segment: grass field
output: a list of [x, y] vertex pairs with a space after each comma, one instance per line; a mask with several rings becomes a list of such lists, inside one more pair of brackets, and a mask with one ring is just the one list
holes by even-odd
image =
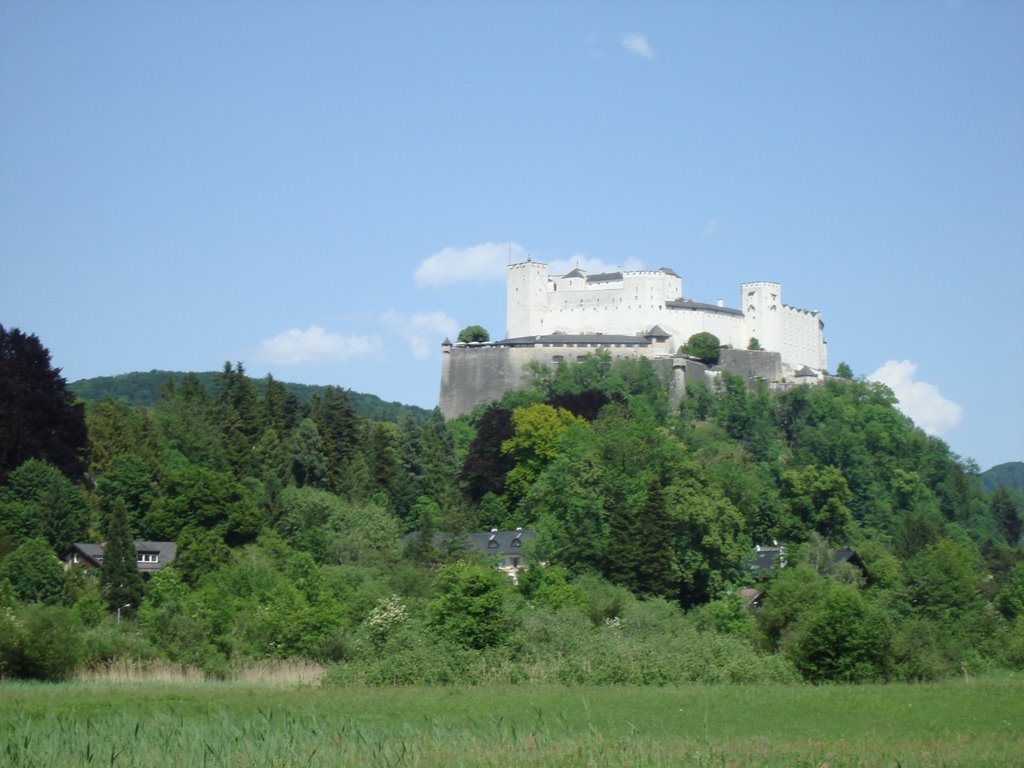
[[811, 687], [802, 685], [584, 688], [493, 686], [470, 688], [332, 688], [254, 683], [0, 683], [0, 764], [7, 766], [267, 766], [701, 766], [1024, 766], [1024, 677], [1006, 676], [916, 685]]

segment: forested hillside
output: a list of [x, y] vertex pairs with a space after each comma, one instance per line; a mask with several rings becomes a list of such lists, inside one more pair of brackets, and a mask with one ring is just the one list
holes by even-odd
[[1024, 492], [1024, 462], [1007, 462], [993, 467], [980, 474], [984, 489], [991, 492], [1000, 486], [1004, 486], [1009, 489]]
[[[118, 375], [77, 380], [68, 385], [71, 391], [81, 399], [92, 402], [108, 399], [120, 404], [132, 406], [152, 406], [156, 404], [167, 381], [180, 383], [188, 373], [155, 370], [147, 372], [137, 372]], [[419, 407], [384, 401], [375, 395], [346, 390], [346, 395], [353, 410], [358, 416], [388, 421], [398, 421], [402, 413], [408, 412], [416, 421], [423, 421], [429, 412]], [[299, 404], [306, 404], [314, 395], [323, 395], [326, 386], [283, 382], [284, 388], [298, 400]], [[194, 374], [209, 394], [215, 391], [218, 374], [214, 372], [199, 372]], [[257, 397], [264, 397], [272, 377], [252, 380]]]
[[[0, 356], [3, 423], [31, 424], [41, 398], [16, 395], [45, 368], [67, 424], [79, 413], [80, 427], [39, 427], [62, 445], [27, 440], [25, 431], [3, 430], [0, 491], [0, 675], [58, 677], [81, 665], [160, 658], [222, 675], [247, 660], [305, 658], [333, 664], [327, 680], [373, 684], [524, 679], [581, 683], [789, 680], [919, 680], [991, 668], [1024, 667], [1024, 566], [1020, 499], [1004, 490], [986, 494], [975, 468], [901, 416], [887, 387], [865, 381], [838, 379], [776, 393], [724, 373], [714, 384], [692, 387], [681, 407], [671, 408], [665, 388], [647, 360], [613, 362], [602, 353], [553, 369], [537, 367], [530, 387], [447, 424], [436, 410], [421, 421], [404, 411], [395, 423], [359, 415], [344, 389], [326, 387], [303, 402], [283, 384], [268, 378], [259, 389], [240, 366], [225, 365], [208, 390], [194, 373], [166, 383], [150, 408], [107, 399], [74, 406], [41, 346], [28, 356], [19, 348]], [[132, 539], [177, 542], [177, 558], [143, 583], [124, 569], [126, 557], [107, 557], [99, 570], [62, 569], [60, 559], [74, 542], [105, 542], [108, 553], [131, 546]], [[489, 559], [458, 546], [466, 532], [494, 527], [535, 529], [535, 545], [524, 552], [529, 567], [514, 584]], [[753, 569], [754, 547], [781, 543], [774, 569]]]

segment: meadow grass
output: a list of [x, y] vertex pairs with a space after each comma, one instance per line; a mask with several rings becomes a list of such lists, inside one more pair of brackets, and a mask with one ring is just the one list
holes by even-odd
[[1024, 764], [1024, 680], [1017, 675], [914, 685], [815, 686], [806, 685], [638, 687], [483, 686], [466, 688], [336, 688], [276, 683], [77, 682], [62, 684], [0, 683], [0, 763], [7, 766], [268, 766], [658, 766], [1008, 766]]

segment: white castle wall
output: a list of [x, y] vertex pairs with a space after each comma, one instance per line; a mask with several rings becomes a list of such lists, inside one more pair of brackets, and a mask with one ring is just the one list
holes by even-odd
[[683, 280], [669, 270], [638, 270], [588, 278], [578, 269], [568, 275], [551, 277], [544, 263], [529, 261], [508, 266], [507, 339], [561, 333], [576, 334], [599, 333], [632, 335], [643, 334], [656, 325], [672, 336], [666, 345], [675, 350], [695, 333], [706, 331], [714, 334], [726, 345], [745, 350], [751, 338], [757, 338], [763, 349], [781, 352], [784, 365], [794, 370], [804, 366], [827, 369], [827, 355], [819, 313], [787, 306], [782, 303], [781, 285], [775, 282], [759, 281], [742, 283], [740, 311], [681, 301]]
[[784, 306], [782, 312], [782, 345], [781, 350], [784, 358], [797, 361], [812, 368], [828, 370], [827, 347], [823, 338], [821, 317], [819, 313], [788, 306]]

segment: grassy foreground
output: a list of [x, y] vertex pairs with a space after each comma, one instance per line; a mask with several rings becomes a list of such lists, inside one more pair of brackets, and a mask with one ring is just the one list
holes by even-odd
[[238, 683], [136, 683], [0, 684], [0, 764], [7, 766], [274, 766], [762, 766], [1007, 766], [1024, 764], [1024, 677], [1008, 676], [936, 684], [814, 687], [804, 685], [574, 688], [508, 685], [471, 688], [328, 688]]

